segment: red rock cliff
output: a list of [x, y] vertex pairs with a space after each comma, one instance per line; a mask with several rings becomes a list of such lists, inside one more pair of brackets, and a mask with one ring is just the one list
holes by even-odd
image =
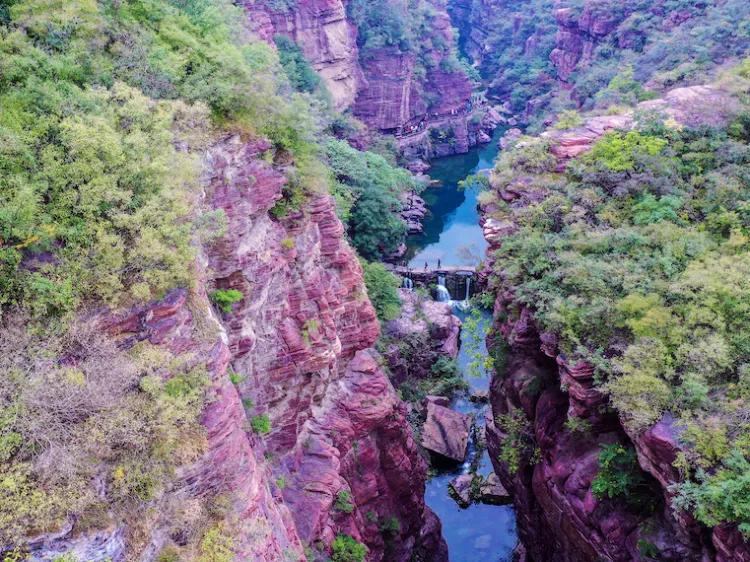
[[362, 53], [357, 45], [357, 28], [347, 18], [345, 0], [301, 0], [293, 7], [280, 7], [268, 1], [254, 2], [243, 0], [240, 4], [245, 8], [251, 25], [260, 36], [270, 41], [274, 34], [283, 34], [293, 39], [325, 81], [337, 110], [351, 109], [353, 114], [372, 129], [390, 133], [417, 132], [417, 125], [429, 130], [432, 125], [454, 130], [465, 142], [453, 143], [449, 152], [464, 152], [478, 140], [476, 134], [468, 135], [466, 131], [471, 115], [466, 112], [473, 86], [463, 70], [450, 67], [448, 62], [455, 39], [445, 4], [442, 0], [426, 0], [428, 18], [426, 24], [430, 34], [417, 37], [418, 44], [408, 51], [396, 46], [385, 46]]
[[[326, 194], [311, 196], [300, 211], [277, 221], [268, 212], [281, 197], [286, 175], [260, 157], [270, 152], [270, 144], [232, 136], [211, 147], [204, 160], [205, 209], [221, 209], [227, 217], [226, 235], [204, 247], [195, 268], [196, 288], [174, 290], [162, 300], [117, 314], [102, 312], [92, 317], [126, 349], [144, 340], [186, 360], [205, 364], [211, 380], [211, 397], [201, 417], [208, 441], [200, 460], [182, 467], [157, 507], [146, 536], [139, 536], [137, 553], [127, 524], [114, 524], [92, 533], [72, 533], [73, 525], [31, 540], [30, 553], [33, 560], [49, 560], [68, 552], [83, 560], [154, 560], [165, 545], [181, 544], [189, 529], [167, 514], [199, 512], [217, 498], [222, 498], [222, 511], [212, 515], [232, 538], [232, 550], [238, 560], [265, 562], [328, 558], [330, 545], [338, 533], [349, 535], [369, 547], [368, 561], [448, 560], [439, 521], [423, 502], [427, 466], [414, 441], [404, 406], [381, 367], [381, 359], [372, 348], [380, 329], [365, 289], [359, 262], [345, 240], [331, 197]], [[207, 287], [239, 289], [245, 297], [228, 313], [218, 313], [207, 297]], [[270, 432], [252, 427], [263, 416], [268, 416]]]
[[[498, 293], [495, 306], [496, 337], [504, 339], [509, 347], [507, 369], [493, 378], [490, 394], [492, 415], [487, 424], [487, 442], [495, 470], [514, 498], [520, 536], [525, 546], [519, 560], [539, 562], [629, 561], [650, 559], [641, 547], [651, 544], [659, 553], [659, 561], [750, 561], [750, 548], [735, 527], [727, 524], [706, 529], [685, 512], [672, 510], [670, 486], [680, 480], [673, 463], [682, 447], [675, 422], [668, 414], [641, 435], [627, 430], [594, 383], [594, 367], [584, 362], [572, 363], [558, 350], [556, 335], [538, 332], [532, 310], [516, 302], [511, 288]], [[591, 486], [599, 470], [599, 453], [603, 444], [633, 445], [640, 469], [656, 505], [650, 514], [621, 500], [597, 499]], [[737, 110], [736, 101], [716, 86], [697, 86], [672, 90], [661, 99], [642, 103], [640, 109], [658, 109], [682, 125], [722, 124]], [[551, 151], [562, 163], [585, 152], [608, 130], [634, 127], [635, 112], [622, 115], [588, 118], [580, 128], [546, 133]], [[547, 194], [535, 187], [529, 178], [519, 177], [499, 189], [498, 196], [519, 211], [544, 199]], [[512, 220], [500, 221], [488, 217], [484, 222], [485, 235], [490, 243], [490, 257], [503, 242], [503, 237], [516, 228]], [[499, 458], [511, 442], [522, 454], [515, 471]], [[587, 429], [579, 432], [565, 423], [570, 417], [585, 420]], [[521, 429], [512, 429], [503, 417], [515, 413]]]
[[337, 110], [344, 110], [352, 106], [361, 87], [362, 75], [358, 60], [358, 50], [356, 42], [356, 29], [346, 20], [346, 10], [343, 0], [306, 0], [297, 2], [293, 9], [277, 9], [271, 2], [259, 2], [252, 0], [243, 0], [237, 3], [247, 11], [250, 24], [263, 39], [270, 41], [276, 33], [289, 36], [299, 45], [305, 56], [324, 80]]
[[[254, 443], [255, 455], [264, 455], [275, 493], [291, 513], [296, 533], [305, 544], [329, 544], [338, 533], [347, 533], [368, 546], [371, 560], [405, 560], [421, 555], [430, 560], [441, 560], [446, 555], [437, 518], [425, 507], [423, 497], [426, 468], [405, 418], [405, 409], [381, 368], [377, 354], [371, 348], [379, 333], [379, 325], [365, 292], [360, 264], [342, 236], [344, 232], [329, 195], [312, 195], [301, 211], [276, 221], [268, 213], [280, 196], [285, 176], [258, 157], [270, 147], [261, 143], [246, 143], [234, 136], [213, 149], [207, 159], [210, 206], [224, 211], [228, 219], [228, 234], [208, 251], [208, 263], [217, 287], [240, 289], [245, 296], [224, 319], [233, 369], [244, 377], [238, 388], [250, 416], [268, 415], [272, 430]], [[387, 522], [389, 531], [380, 532]]]

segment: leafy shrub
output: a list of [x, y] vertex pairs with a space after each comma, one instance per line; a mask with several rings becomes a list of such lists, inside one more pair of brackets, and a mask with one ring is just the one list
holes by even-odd
[[448, 355], [440, 355], [430, 368], [430, 372], [433, 377], [440, 378], [454, 377], [458, 372], [458, 366], [456, 361]]
[[566, 429], [572, 433], [584, 435], [590, 433], [592, 429], [591, 423], [587, 420], [577, 417], [569, 415], [566, 420], [564, 425]]
[[499, 457], [498, 459], [506, 465], [508, 472], [512, 475], [517, 473], [524, 463], [528, 461], [534, 452], [534, 441], [530, 423], [521, 409], [513, 409], [507, 413], [497, 416], [496, 423], [499, 429], [503, 432], [504, 436], [501, 441]]
[[617, 443], [603, 445], [599, 457], [599, 471], [592, 482], [591, 487], [593, 494], [600, 499], [615, 499], [622, 498], [630, 505], [649, 512], [653, 510], [655, 506], [653, 493], [650, 488], [638, 463], [635, 451], [632, 447], [626, 447]]
[[334, 508], [338, 511], [348, 514], [352, 513], [354, 510], [354, 506], [351, 500], [351, 494], [346, 490], [342, 490], [337, 493], [334, 504]]
[[360, 543], [350, 536], [343, 534], [339, 534], [334, 540], [331, 546], [332, 550], [331, 558], [333, 562], [364, 562], [368, 549], [364, 544]]
[[212, 292], [210, 295], [211, 300], [218, 306], [221, 311], [228, 314], [232, 312], [233, 308], [232, 305], [240, 301], [244, 298], [244, 294], [240, 291], [235, 289], [220, 289]]
[[380, 525], [380, 532], [384, 535], [388, 537], [393, 537], [399, 535], [401, 531], [401, 524], [398, 518], [394, 516], [383, 519]]
[[734, 449], [723, 461], [721, 468], [711, 475], [700, 469], [696, 475], [697, 481], [689, 481], [675, 485], [672, 491], [678, 492], [673, 504], [675, 508], [689, 510], [700, 521], [708, 526], [715, 526], [725, 522], [737, 523], [741, 532], [746, 536], [750, 536], [750, 465], [742, 452]]
[[274, 35], [274, 41], [279, 52], [280, 63], [292, 85], [297, 91], [313, 93], [320, 85], [320, 78], [295, 42], [286, 36], [280, 35]]
[[271, 424], [269, 416], [266, 414], [262, 414], [251, 417], [251, 428], [256, 434], [263, 435], [270, 433], [271, 429]]
[[234, 541], [232, 537], [228, 535], [225, 529], [220, 524], [206, 531], [200, 544], [200, 555], [197, 562], [230, 562], [235, 559], [234, 545]]
[[665, 139], [656, 137], [646, 136], [637, 131], [631, 131], [626, 133], [610, 132], [595, 144], [591, 150], [584, 158], [588, 162], [596, 164], [614, 172], [630, 172], [634, 171], [639, 160], [646, 156], [655, 156], [662, 152], [668, 143]]
[[400, 285], [398, 278], [389, 271], [381, 263], [369, 263], [363, 260], [362, 263], [365, 284], [367, 288], [368, 295], [376, 311], [378, 318], [383, 322], [395, 319], [400, 314], [401, 302], [397, 292]]
[[581, 126], [583, 123], [583, 119], [579, 112], [572, 110], [564, 110], [559, 116], [554, 126], [557, 129], [561, 130], [570, 129]]

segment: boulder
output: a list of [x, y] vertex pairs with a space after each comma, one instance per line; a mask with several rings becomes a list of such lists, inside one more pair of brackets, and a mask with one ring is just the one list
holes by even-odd
[[472, 503], [471, 491], [473, 479], [474, 478], [472, 474], [462, 474], [450, 482], [449, 487], [449, 491], [451, 495], [456, 501], [461, 508], [466, 508]]
[[483, 503], [497, 505], [510, 503], [511, 499], [510, 495], [500, 481], [499, 477], [493, 472], [483, 481], [480, 487], [478, 500]]
[[500, 148], [504, 150], [511, 146], [511, 145], [523, 135], [523, 133], [520, 129], [516, 128], [511, 128], [503, 135], [499, 141]]
[[428, 403], [426, 420], [422, 432], [422, 446], [429, 451], [446, 458], [458, 462], [463, 462], [466, 455], [470, 428], [472, 421], [471, 417], [433, 403]]
[[425, 397], [425, 402], [427, 405], [434, 404], [439, 406], [448, 407], [450, 402], [449, 398], [442, 396], [429, 395]]
[[470, 401], [476, 403], [487, 403], [489, 396], [489, 391], [485, 389], [481, 390], [476, 390], [472, 392], [469, 398]]

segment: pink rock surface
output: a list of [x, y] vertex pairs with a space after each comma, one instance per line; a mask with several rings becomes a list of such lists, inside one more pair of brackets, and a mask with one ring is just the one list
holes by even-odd
[[427, 408], [427, 417], [422, 430], [422, 446], [429, 451], [458, 462], [463, 462], [466, 455], [470, 428], [472, 422], [470, 417], [443, 406], [438, 405], [433, 402], [429, 402]]
[[[441, 561], [442, 538], [425, 535], [423, 525], [439, 529], [424, 506], [423, 494], [426, 471], [406, 421], [404, 408], [369, 348], [379, 335], [379, 324], [365, 292], [360, 264], [344, 238], [344, 230], [329, 196], [312, 196], [301, 211], [277, 221], [269, 215], [284, 182], [282, 173], [258, 160], [260, 151], [232, 137], [214, 148], [209, 155], [209, 199], [214, 207], [222, 209], [228, 218], [227, 235], [208, 250], [207, 259], [218, 287], [240, 289], [246, 297], [223, 317], [233, 370], [245, 376], [238, 388], [241, 398], [252, 402], [248, 415], [268, 414], [273, 429], [254, 446], [256, 454], [271, 453], [275, 461], [267, 466], [272, 478], [283, 477], [288, 484], [280, 493], [291, 514], [292, 526], [303, 541], [330, 543], [338, 532], [347, 533], [369, 546], [371, 560], [381, 560], [386, 548], [377, 525], [364, 516], [369, 510], [381, 517], [398, 517], [401, 526], [393, 561], [407, 560], [428, 543]], [[334, 508], [338, 492], [350, 492], [354, 509], [348, 514]], [[213, 166], [213, 162], [232, 162], [231, 167]]]

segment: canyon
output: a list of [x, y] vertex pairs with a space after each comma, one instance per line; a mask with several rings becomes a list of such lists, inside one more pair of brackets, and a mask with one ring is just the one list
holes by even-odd
[[486, 142], [500, 118], [495, 112], [471, 103], [473, 85], [461, 67], [453, 67], [451, 46], [455, 41], [452, 24], [444, 2], [435, 0], [425, 3], [424, 14], [403, 3], [395, 3], [389, 8], [404, 13], [407, 24], [416, 25], [411, 19], [425, 18], [419, 30], [423, 35], [414, 39], [416, 45], [406, 49], [397, 44], [369, 47], [360, 45], [357, 38], [360, 33], [347, 10], [349, 3], [339, 0], [304, 0], [292, 9], [278, 3], [248, 1], [240, 2], [247, 12], [249, 22], [265, 40], [272, 42], [275, 35], [284, 35], [294, 40], [325, 82], [334, 107], [339, 111], [349, 110], [372, 131], [395, 134], [401, 152], [413, 158], [426, 158], [464, 152], [481, 142]]
[[[136, 2], [94, 7], [82, 2], [40, 21], [32, 1], [0, 12], [10, 78], [0, 81], [0, 93], [10, 109], [2, 158], [0, 241], [3, 337], [0, 350], [0, 552], [5, 562], [159, 561], [458, 562], [498, 558], [515, 562], [750, 561], [741, 477], [726, 484], [729, 508], [700, 488], [742, 466], [746, 379], [743, 331], [748, 218], [745, 204], [750, 71], [739, 62], [747, 49], [738, 30], [698, 65], [671, 74], [653, 62], [652, 38], [702, 32], [743, 9], [731, 0], [678, 7], [657, 0], [627, 7], [608, 1], [404, 0], [242, 0], [184, 7], [155, 1], [153, 14]], [[403, 165], [409, 188], [386, 187], [400, 198], [388, 210], [409, 235], [388, 264], [358, 256], [352, 210], [366, 204], [365, 189], [333, 166], [332, 142], [368, 155], [356, 173], [384, 175]], [[326, 86], [318, 91], [298, 91], [279, 61], [279, 37], [289, 38]], [[616, 247], [666, 248], [631, 278], [615, 268], [633, 256], [607, 255], [610, 234]], [[673, 369], [633, 391], [616, 386], [625, 378], [684, 361], [710, 373]], [[97, 385], [108, 371], [123, 378], [118, 405]], [[676, 301], [705, 296], [712, 310], [666, 309]], [[586, 291], [609, 291], [608, 281], [624, 293], [608, 308]], [[724, 269], [728, 288], [709, 276], [713, 257]], [[731, 306], [737, 322], [718, 335], [721, 316]], [[678, 318], [709, 343], [689, 340]], [[88, 63], [70, 67], [68, 48]], [[171, 199], [149, 201], [162, 185]], [[574, 316], [589, 300], [601, 307]], [[651, 281], [660, 266], [672, 276]], [[666, 351], [653, 344], [667, 332]], [[215, 29], [224, 13], [232, 25]]]

